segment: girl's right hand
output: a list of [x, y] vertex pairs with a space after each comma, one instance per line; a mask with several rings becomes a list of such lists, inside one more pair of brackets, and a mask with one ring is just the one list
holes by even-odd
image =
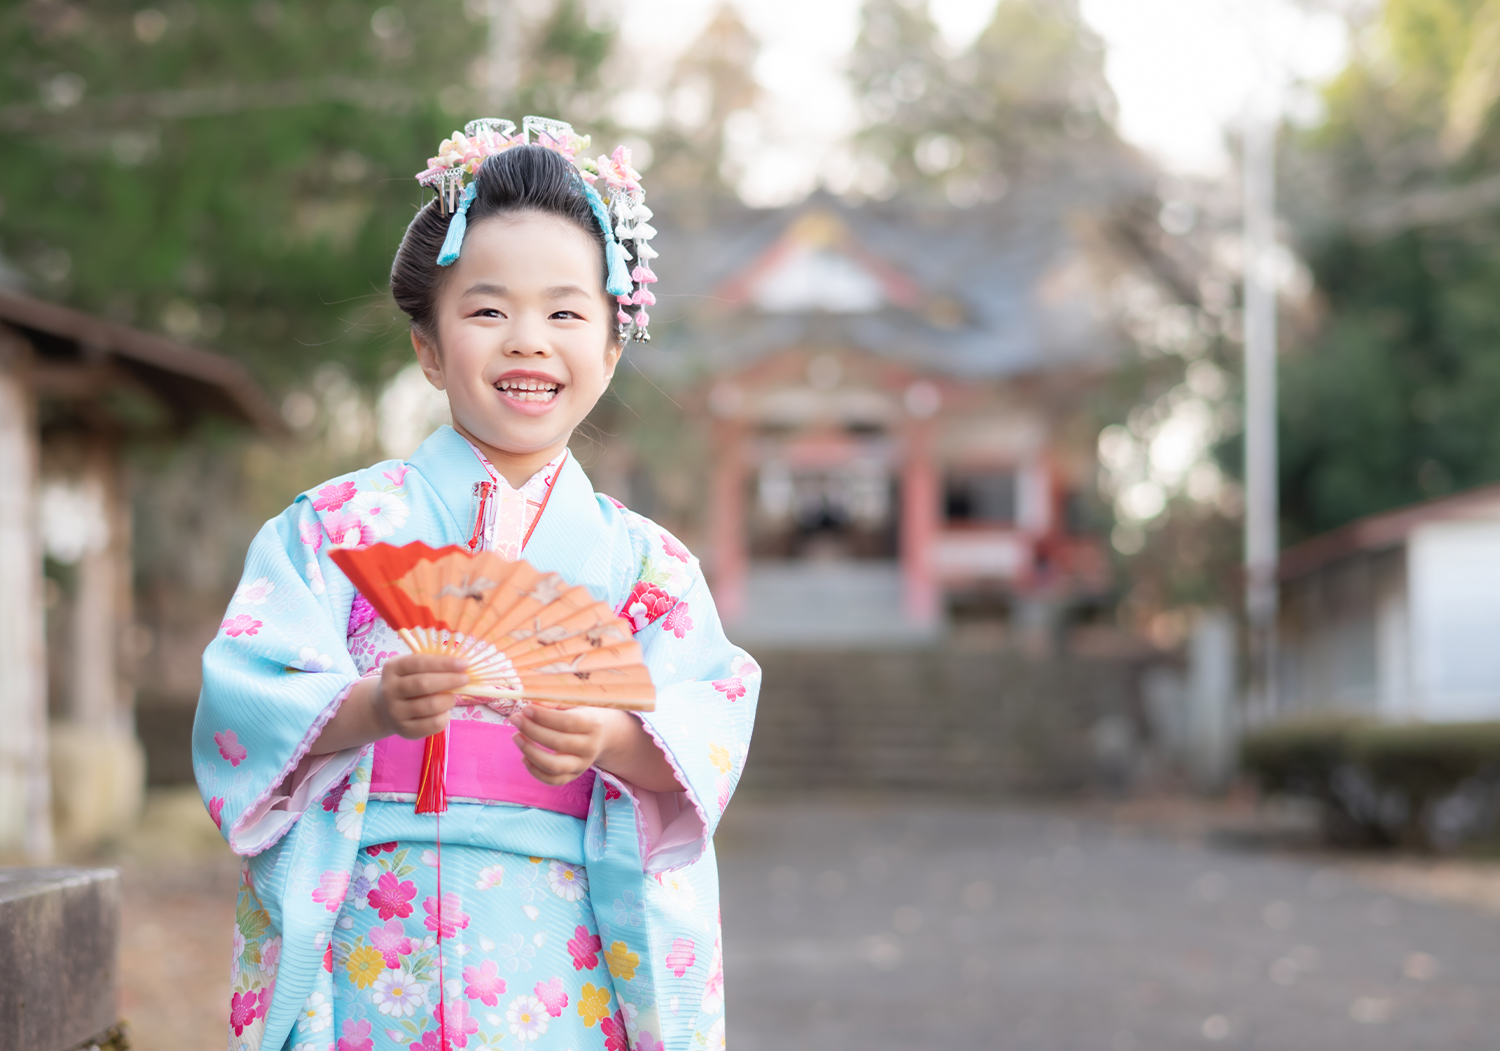
[[454, 692], [468, 683], [467, 664], [462, 658], [423, 654], [408, 654], [386, 660], [382, 665], [372, 704], [378, 718], [389, 732], [408, 739], [421, 739], [443, 731], [447, 725], [456, 700]]

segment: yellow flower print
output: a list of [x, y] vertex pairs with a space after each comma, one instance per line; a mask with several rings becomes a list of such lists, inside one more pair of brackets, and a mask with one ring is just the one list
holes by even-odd
[[585, 982], [578, 1000], [578, 1012], [586, 1027], [591, 1028], [610, 1014], [609, 1005], [611, 994], [607, 988], [599, 988], [590, 983]]
[[629, 951], [625, 941], [614, 941], [604, 955], [608, 969], [612, 976], [627, 981], [632, 981], [640, 960], [638, 954]]
[[378, 951], [369, 945], [359, 945], [352, 951], [346, 965], [351, 982], [361, 990], [373, 984], [383, 970], [383, 955]]
[[709, 748], [709, 757], [712, 765], [722, 773], [726, 775], [730, 771], [732, 764], [730, 753], [726, 747], [716, 742], [711, 742]]

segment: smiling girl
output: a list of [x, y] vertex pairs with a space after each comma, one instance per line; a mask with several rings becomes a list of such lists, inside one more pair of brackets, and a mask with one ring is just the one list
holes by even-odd
[[[453, 417], [405, 461], [388, 461], [308, 490], [255, 538], [242, 584], [204, 661], [204, 683], [195, 729], [195, 770], [210, 813], [244, 863], [234, 934], [229, 1047], [330, 1051], [518, 1047], [651, 1051], [723, 1045], [724, 1017], [713, 832], [744, 766], [760, 670], [724, 637], [697, 562], [671, 534], [594, 491], [567, 444], [611, 380], [628, 337], [645, 338], [651, 294], [649, 213], [627, 153], [586, 161], [587, 142], [562, 123], [529, 118], [518, 135], [507, 121], [477, 121], [448, 141], [419, 179], [439, 191], [410, 224], [394, 262], [391, 284], [423, 372], [447, 396]], [[508, 717], [452, 693], [467, 680], [457, 659], [412, 654], [327, 557], [339, 547], [419, 541], [489, 549], [586, 586], [631, 622], [658, 691], [654, 713], [532, 705]], [[413, 812], [424, 737], [449, 733], [448, 795], [439, 850], [435, 816]]]

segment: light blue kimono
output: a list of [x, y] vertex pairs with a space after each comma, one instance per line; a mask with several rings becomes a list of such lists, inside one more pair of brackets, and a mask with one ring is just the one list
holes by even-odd
[[[473, 485], [488, 475], [464, 438], [444, 426], [407, 461], [388, 461], [334, 480], [304, 494], [259, 532], [249, 552], [244, 578], [203, 661], [203, 687], [194, 728], [195, 773], [206, 805], [234, 851], [246, 857], [236, 918], [230, 1048], [368, 1048], [360, 1039], [346, 1041], [324, 1020], [334, 996], [335, 924], [347, 906], [364, 907], [371, 852], [385, 841], [431, 842], [435, 818], [368, 794], [373, 746], [313, 758], [306, 753], [359, 675], [345, 636], [355, 589], [327, 556], [336, 546], [423, 541], [434, 546], [466, 542]], [[581, 585], [632, 619], [658, 693], [656, 710], [641, 717], [687, 789], [682, 793], [648, 793], [600, 771], [586, 820], [532, 807], [454, 802], [440, 820], [443, 846], [484, 848], [584, 867], [610, 987], [587, 1009], [598, 1010], [607, 991], [616, 1033], [625, 1025], [634, 1051], [715, 1047], [723, 1043], [723, 993], [713, 832], [744, 767], [759, 684], [759, 668], [725, 638], [697, 561], [667, 532], [595, 491], [572, 457], [567, 458], [523, 556], [535, 566]], [[483, 933], [496, 942], [512, 935], [502, 929]]]

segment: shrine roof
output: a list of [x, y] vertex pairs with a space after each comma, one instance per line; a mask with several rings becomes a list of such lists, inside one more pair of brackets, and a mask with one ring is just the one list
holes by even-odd
[[188, 425], [207, 415], [215, 415], [271, 433], [282, 433], [285, 428], [276, 409], [243, 367], [228, 358], [77, 311], [9, 291], [0, 291], [0, 327], [14, 330], [31, 346], [34, 356], [30, 370], [40, 395], [70, 399], [95, 398], [117, 387], [145, 391], [164, 407], [177, 425]]
[[658, 210], [657, 339], [641, 356], [647, 367], [715, 373], [740, 369], [766, 354], [797, 346], [861, 349], [915, 368], [959, 377], [988, 378], [1114, 362], [1127, 346], [1115, 322], [1111, 286], [1120, 261], [1111, 257], [1110, 226], [1156, 191], [1143, 169], [1126, 167], [1110, 173], [1032, 179], [1012, 187], [1000, 200], [963, 208], [904, 199], [855, 205], [821, 192], [792, 207], [761, 210], [730, 204]]

